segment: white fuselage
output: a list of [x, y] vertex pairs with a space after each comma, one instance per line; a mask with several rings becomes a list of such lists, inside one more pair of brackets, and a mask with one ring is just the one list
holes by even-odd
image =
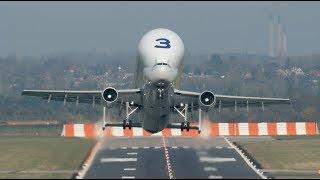
[[173, 90], [180, 86], [180, 80], [182, 71], [182, 67], [184, 55], [184, 45], [180, 37], [175, 33], [167, 29], [159, 28], [150, 31], [143, 36], [139, 44], [134, 83], [135, 88], [141, 88], [143, 91], [142, 100], [143, 104], [143, 108], [139, 116], [139, 118], [142, 123], [144, 129], [154, 133], [162, 130], [168, 123], [174, 99], [173, 96]]

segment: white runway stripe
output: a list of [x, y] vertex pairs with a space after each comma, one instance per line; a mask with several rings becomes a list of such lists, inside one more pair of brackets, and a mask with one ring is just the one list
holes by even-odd
[[100, 162], [102, 163], [115, 162], [136, 162], [137, 160], [137, 158], [101, 158]]
[[120, 178], [125, 179], [134, 179], [136, 177], [134, 176], [123, 176]]
[[137, 153], [135, 152], [128, 152], [127, 155], [137, 155]]
[[217, 176], [211, 175], [207, 178], [212, 179], [222, 179], [224, 177], [220, 176]]
[[135, 168], [124, 168], [124, 171], [135, 171], [137, 169]]
[[227, 158], [211, 157], [200, 157], [200, 161], [203, 162], [215, 163], [218, 162], [232, 162], [237, 160], [234, 158]]
[[198, 155], [207, 155], [207, 152], [205, 151], [200, 151], [199, 150]]
[[214, 167], [206, 167], [205, 166], [204, 171], [216, 171], [218, 170]]

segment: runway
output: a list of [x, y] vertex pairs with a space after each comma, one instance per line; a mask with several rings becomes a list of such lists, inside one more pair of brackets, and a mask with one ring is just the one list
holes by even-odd
[[261, 177], [255, 173], [236, 151], [221, 137], [207, 139], [186, 137], [143, 137], [139, 138], [111, 138], [105, 139], [101, 148], [95, 156], [90, 167], [84, 176], [87, 179], [115, 179], [144, 178], [157, 179], [161, 178], [168, 179], [184, 179], [199, 178], [214, 179], [227, 178], [256, 179]]

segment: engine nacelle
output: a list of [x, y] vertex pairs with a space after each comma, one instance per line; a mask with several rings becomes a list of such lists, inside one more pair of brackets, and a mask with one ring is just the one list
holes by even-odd
[[209, 91], [204, 91], [204, 93], [203, 91], [199, 97], [199, 102], [201, 110], [206, 111], [206, 112], [210, 110], [209, 109], [213, 108], [214, 104], [215, 106], [216, 100], [216, 99], [213, 93]]
[[116, 89], [111, 87], [106, 88], [102, 93], [102, 96], [104, 100], [108, 103], [112, 103], [116, 101], [118, 98], [118, 93]]

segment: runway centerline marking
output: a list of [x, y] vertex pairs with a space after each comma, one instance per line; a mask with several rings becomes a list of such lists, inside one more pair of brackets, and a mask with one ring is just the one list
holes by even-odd
[[151, 147], [142, 147], [145, 149], [149, 149]]
[[101, 158], [100, 161], [101, 163], [116, 162], [136, 162], [137, 160], [137, 158]]
[[175, 146], [170, 147], [173, 149], [177, 149], [179, 147]]
[[127, 147], [121, 147], [121, 149], [127, 149]]
[[167, 172], [168, 170], [169, 179], [174, 179], [173, 172], [170, 161], [169, 153], [167, 148], [164, 136], [162, 136], [162, 144], [164, 149], [164, 153], [166, 162]]
[[160, 149], [162, 147], [157, 146], [153, 147], [156, 149]]
[[222, 162], [233, 162], [237, 160], [234, 158], [228, 158], [212, 157], [200, 157], [200, 161], [203, 162], [215, 163]]
[[135, 152], [128, 152], [127, 155], [137, 155], [139, 153]]

